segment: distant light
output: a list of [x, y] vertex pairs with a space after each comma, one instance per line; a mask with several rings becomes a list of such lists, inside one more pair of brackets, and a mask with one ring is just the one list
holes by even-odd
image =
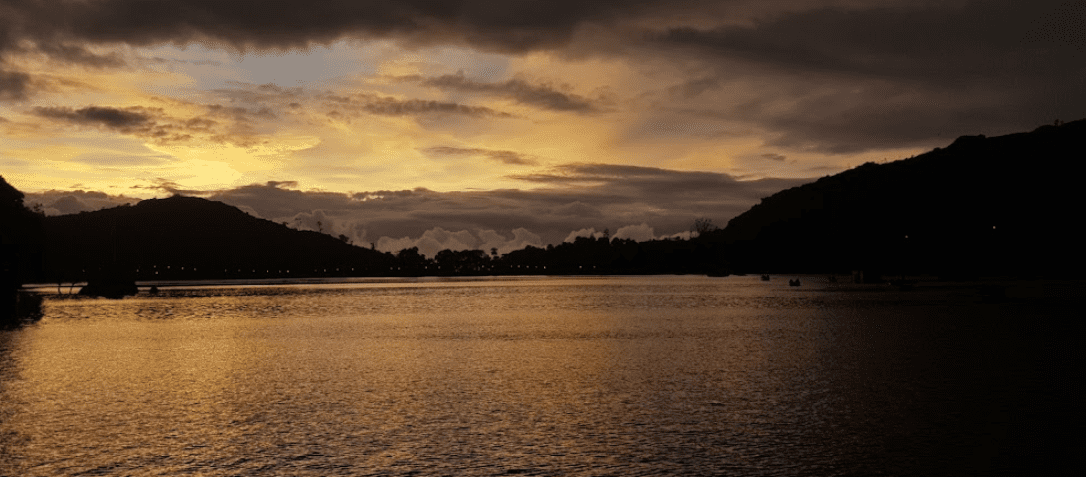
[[905, 235], [906, 240], [908, 237], [908, 235]]
[[993, 230], [996, 229], [996, 226], [993, 226], [992, 228]]

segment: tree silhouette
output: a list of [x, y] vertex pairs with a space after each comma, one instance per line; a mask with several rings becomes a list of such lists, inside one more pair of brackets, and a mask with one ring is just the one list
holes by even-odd
[[690, 231], [696, 236], [700, 236], [713, 231], [717, 230], [717, 227], [713, 224], [711, 219], [707, 218], [696, 218], [692, 226]]

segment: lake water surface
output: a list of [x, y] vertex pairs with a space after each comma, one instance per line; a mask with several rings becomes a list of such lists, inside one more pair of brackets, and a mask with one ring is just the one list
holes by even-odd
[[831, 285], [809, 277], [799, 289], [786, 286], [787, 277], [665, 277], [548, 277], [459, 280], [392, 280], [337, 284], [186, 287], [117, 300], [47, 295], [40, 322], [0, 332], [0, 476], [105, 475], [977, 475], [1042, 471], [1069, 475], [1082, 439], [1062, 434], [1081, 431], [1079, 360], [1081, 295], [1057, 290], [1038, 298], [986, 303], [971, 286], [921, 287], [911, 291]]

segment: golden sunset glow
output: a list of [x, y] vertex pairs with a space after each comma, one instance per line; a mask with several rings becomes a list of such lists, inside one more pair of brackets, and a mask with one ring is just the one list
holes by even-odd
[[[246, 186], [334, 195], [345, 205], [355, 193], [424, 190], [442, 197], [402, 209], [399, 217], [360, 215], [335, 205], [300, 202], [265, 218], [285, 221], [320, 211], [338, 217], [336, 231], [371, 229], [362, 239], [417, 237], [431, 229], [510, 232], [523, 226], [551, 242], [575, 229], [648, 225], [658, 235], [682, 232], [693, 216], [709, 216], [722, 223], [767, 194], [871, 161], [897, 160], [946, 144], [961, 134], [1000, 134], [1086, 113], [1084, 74], [1052, 5], [954, 4], [917, 7], [908, 2], [791, 2], [762, 6], [752, 2], [651, 2], [637, 7], [554, 4], [543, 10], [519, 2], [501, 10], [480, 1], [453, 11], [406, 5], [401, 9], [331, 4], [316, 9], [300, 2], [240, 9], [177, 0], [150, 6], [112, 1], [74, 4], [53, 12], [40, 5], [3, 6], [0, 28], [11, 32], [0, 46], [0, 172], [50, 213], [69, 213], [50, 206], [68, 194], [92, 208], [80, 194], [101, 191], [114, 198], [97, 206], [177, 193], [216, 197], [267, 215], [250, 193], [248, 203], [237, 197]], [[671, 187], [696, 194], [679, 203], [659, 204], [647, 191]], [[948, 15], [978, 23], [949, 32], [941, 21]], [[514, 205], [503, 191], [520, 191]], [[479, 196], [469, 206], [464, 194]], [[381, 220], [399, 224], [371, 227]]]

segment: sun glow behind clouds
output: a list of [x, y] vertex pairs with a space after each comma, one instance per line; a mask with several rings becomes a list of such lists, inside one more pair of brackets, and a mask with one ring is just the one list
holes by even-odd
[[[682, 81], [681, 74], [656, 67], [648, 70], [617, 58], [572, 59], [544, 51], [518, 56], [445, 46], [407, 50], [390, 41], [340, 41], [306, 50], [233, 52], [196, 44], [183, 48], [171, 45], [120, 50], [130, 67], [118, 69], [59, 68], [54, 76], [91, 78], [96, 86], [81, 94], [51, 98], [47, 117], [34, 108], [12, 112], [20, 125], [96, 157], [113, 153], [79, 136], [89, 130], [114, 134], [139, 143], [155, 161], [143, 161], [141, 173], [118, 175], [114, 187], [130, 186], [133, 178], [166, 180], [189, 186], [226, 187], [288, 179], [335, 191], [424, 187], [441, 191], [524, 187], [509, 175], [569, 162], [598, 162], [693, 170], [711, 170], [765, 177], [782, 163], [745, 163], [737, 158], [764, 153], [760, 141], [733, 135], [733, 127], [725, 121], [691, 119], [670, 107], [661, 107], [662, 86]], [[91, 109], [145, 117], [141, 124], [122, 126], [89, 119]], [[62, 170], [52, 173], [20, 171], [35, 183], [64, 183]], [[439, 151], [470, 150], [476, 154], [426, 154]], [[803, 159], [802, 152], [788, 156]]]

